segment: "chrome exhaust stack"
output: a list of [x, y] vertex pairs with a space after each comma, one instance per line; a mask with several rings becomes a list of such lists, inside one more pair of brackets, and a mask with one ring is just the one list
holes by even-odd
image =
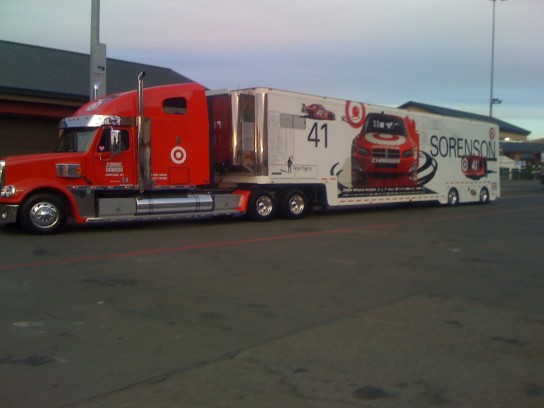
[[138, 76], [138, 115], [139, 117], [143, 117], [143, 80], [145, 77], [145, 71], [142, 71]]
[[136, 123], [137, 127], [138, 149], [139, 175], [139, 188], [142, 193], [147, 189], [151, 187], [151, 161], [151, 138], [149, 121], [144, 119], [144, 115], [143, 80], [145, 76], [145, 71], [142, 71], [138, 77], [138, 89], [137, 93], [138, 103], [138, 114]]

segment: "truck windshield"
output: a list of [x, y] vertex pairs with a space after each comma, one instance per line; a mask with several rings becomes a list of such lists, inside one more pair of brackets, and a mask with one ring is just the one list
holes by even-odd
[[97, 129], [95, 128], [67, 128], [63, 130], [56, 148], [54, 152], [82, 152], [87, 151], [92, 141]]

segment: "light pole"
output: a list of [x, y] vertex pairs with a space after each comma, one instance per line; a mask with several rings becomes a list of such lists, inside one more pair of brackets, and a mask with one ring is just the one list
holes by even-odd
[[91, 32], [90, 55], [90, 100], [93, 100], [106, 95], [106, 45], [99, 42], [100, 20], [100, 0], [92, 0], [91, 7]]
[[[492, 25], [492, 33], [491, 68], [490, 92], [489, 109], [489, 116], [492, 117], [493, 105], [502, 103], [502, 100], [498, 99], [499, 98], [494, 98], [493, 93], [494, 69], [494, 59], [495, 37], [495, 6], [496, 0], [490, 0], [493, 2]], [[507, 0], [500, 0], [505, 1]]]

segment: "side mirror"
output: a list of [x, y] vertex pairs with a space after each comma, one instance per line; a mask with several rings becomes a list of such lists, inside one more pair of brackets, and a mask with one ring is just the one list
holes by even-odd
[[121, 131], [119, 130], [113, 130], [113, 128], [110, 132], [110, 136], [111, 140], [110, 144], [111, 148], [111, 152], [113, 156], [118, 155], [120, 154], [121, 150]]

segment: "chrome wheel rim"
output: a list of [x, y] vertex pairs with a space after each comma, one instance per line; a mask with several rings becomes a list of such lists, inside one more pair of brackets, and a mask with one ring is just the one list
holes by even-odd
[[457, 191], [451, 190], [448, 195], [448, 201], [450, 205], [456, 205], [458, 200], [458, 196], [456, 192]]
[[30, 220], [36, 227], [45, 229], [50, 228], [54, 226], [58, 223], [59, 219], [59, 213], [57, 208], [53, 204], [46, 202], [37, 202], [32, 208], [30, 212]]
[[484, 203], [486, 203], [487, 202], [489, 198], [489, 194], [487, 190], [485, 188], [481, 190], [480, 195], [480, 201]]
[[271, 214], [273, 209], [273, 204], [272, 200], [269, 196], [265, 195], [259, 197], [256, 202], [256, 210], [260, 217], [265, 217]]
[[305, 202], [303, 197], [297, 194], [294, 195], [289, 198], [289, 211], [294, 215], [300, 215], [304, 210], [305, 206]]

